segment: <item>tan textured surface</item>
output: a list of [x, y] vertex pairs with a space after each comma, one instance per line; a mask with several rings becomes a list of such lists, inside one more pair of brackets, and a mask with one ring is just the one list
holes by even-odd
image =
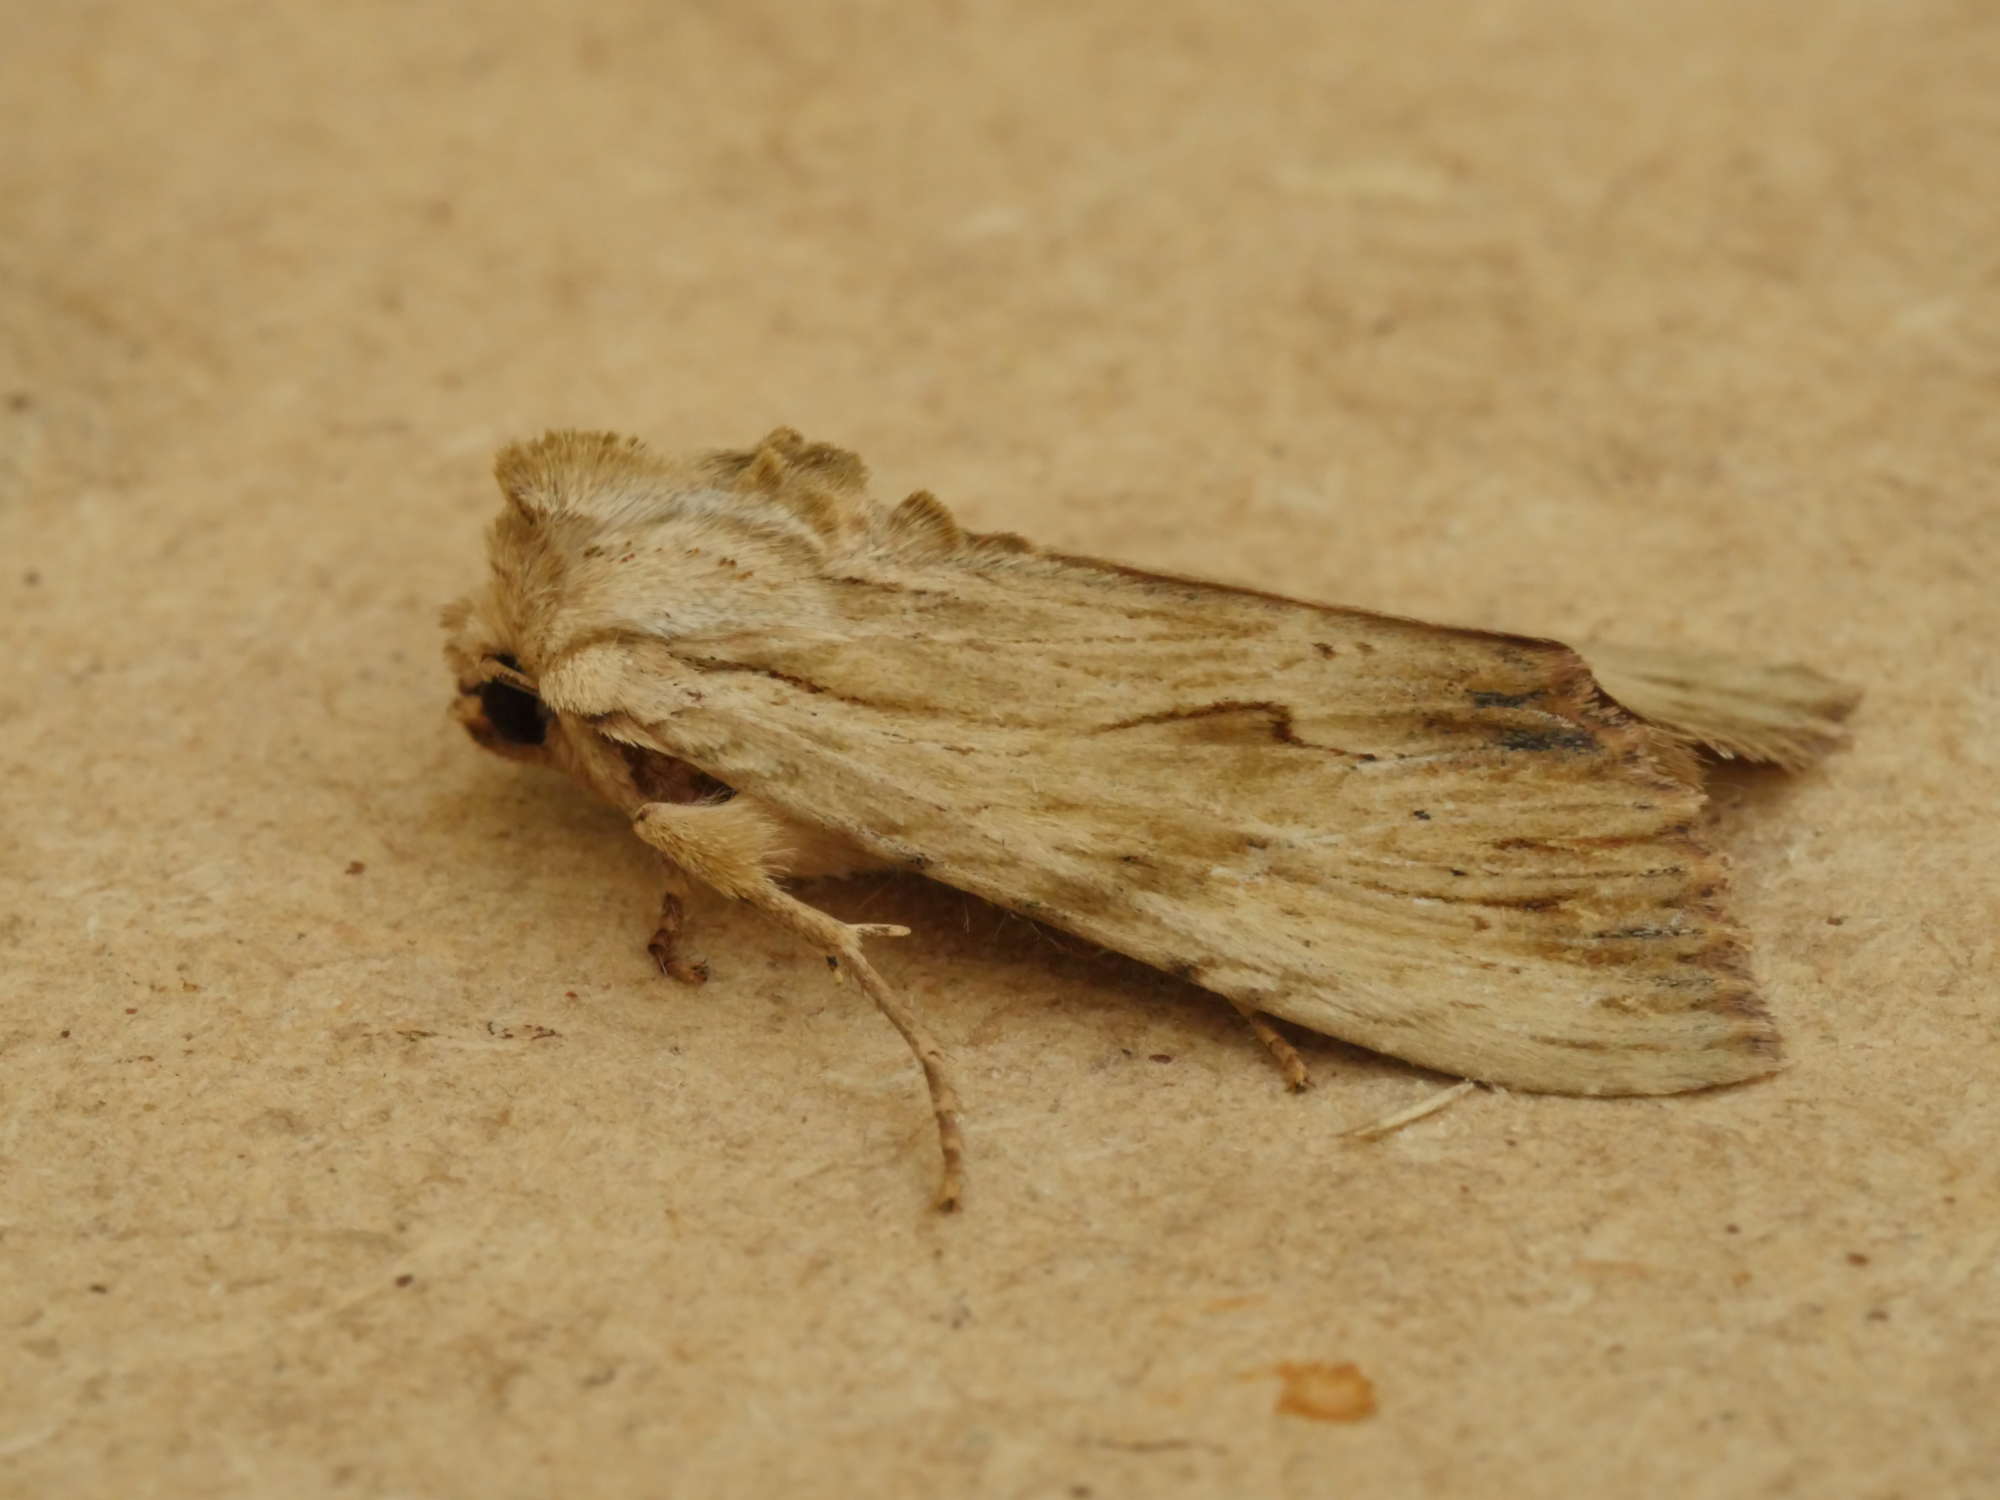
[[[0, 1488], [6, 1495], [1983, 1495], [2000, 1467], [2000, 1183], [1995, 1167], [2000, 391], [2000, 17], [1978, 3], [1403, 6], [707, 6], [557, 7], [49, 6], [11, 24], [0, 71], [13, 145], [0, 160], [0, 481], [5, 569]], [[1480, 1096], [1370, 1148], [1335, 1131], [1420, 1098], [1435, 1080], [1327, 1043], [1308, 1048], [1324, 1087], [1289, 1099], [1219, 1004], [918, 884], [850, 885], [829, 904], [924, 929], [882, 958], [958, 1053], [970, 1087], [975, 1196], [956, 1221], [930, 1217], [928, 1121], [899, 1041], [867, 1008], [746, 920], [710, 923], [716, 981], [691, 995], [649, 973], [647, 860], [612, 815], [474, 752], [446, 722], [433, 611], [472, 576], [493, 446], [553, 422], [625, 426], [667, 444], [740, 443], [780, 420], [860, 449], [888, 491], [928, 483], [966, 519], [1076, 549], [1450, 619], [1801, 655], [1866, 683], [1855, 750], [1794, 784], [1736, 777], [1723, 793], [1741, 900], [1795, 1065], [1773, 1083], [1698, 1098], [1619, 1102]], [[1339, 1424], [1280, 1411], [1280, 1369], [1351, 1364], [1374, 1386], [1375, 1415]]]

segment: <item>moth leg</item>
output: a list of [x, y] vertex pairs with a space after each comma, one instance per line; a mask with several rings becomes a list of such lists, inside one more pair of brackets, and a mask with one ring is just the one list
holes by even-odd
[[743, 799], [721, 804], [646, 803], [635, 810], [633, 830], [681, 870], [731, 898], [746, 903], [822, 951], [836, 978], [847, 971], [902, 1036], [921, 1066], [930, 1096], [943, 1164], [937, 1203], [941, 1211], [956, 1209], [962, 1194], [964, 1149], [958, 1098], [947, 1057], [919, 1020], [870, 965], [861, 949], [865, 936], [907, 936], [908, 928], [885, 924], [847, 924], [795, 898], [778, 886], [772, 875], [780, 834], [768, 818]]
[[686, 924], [686, 882], [678, 871], [669, 866], [668, 880], [662, 894], [656, 928], [646, 946], [664, 976], [696, 986], [707, 981], [710, 972], [704, 961], [683, 956], [680, 945]]
[[1270, 1053], [1291, 1091], [1299, 1092], [1311, 1087], [1311, 1077], [1304, 1063], [1287, 1039], [1283, 1037], [1262, 1013], [1250, 1006], [1229, 997], [1224, 997]]

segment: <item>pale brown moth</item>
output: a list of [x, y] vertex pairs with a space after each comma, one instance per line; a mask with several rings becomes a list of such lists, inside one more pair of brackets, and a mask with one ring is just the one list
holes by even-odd
[[856, 456], [781, 428], [753, 448], [666, 459], [611, 433], [561, 432], [501, 452], [487, 586], [445, 612], [459, 721], [487, 749], [568, 772], [622, 809], [666, 864], [667, 888], [651, 950], [666, 974], [704, 977], [679, 947], [688, 880], [754, 906], [851, 974], [907, 1039], [927, 1077], [944, 1160], [941, 1204], [957, 1203], [963, 1158], [957, 1099], [944, 1053], [862, 954], [862, 940], [907, 929], [837, 921], [785, 891], [779, 877], [913, 870], [1216, 991], [1253, 1025], [1297, 1086], [1305, 1072], [1267, 1015], [1441, 1071], [1518, 1089], [1573, 1094], [1662, 1094], [1743, 1080], [1776, 1068], [1780, 1047], [1725, 909], [1725, 866], [1704, 840], [1699, 750], [1799, 767], [1835, 743], [1855, 695], [1812, 670], [1695, 653], [1588, 646], [1428, 624], [1039, 551], [1015, 535], [966, 533], [929, 492], [880, 505]]

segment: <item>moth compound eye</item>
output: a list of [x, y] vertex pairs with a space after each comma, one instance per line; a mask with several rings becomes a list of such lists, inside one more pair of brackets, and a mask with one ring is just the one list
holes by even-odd
[[498, 736], [509, 744], [520, 746], [537, 746], [543, 744], [547, 734], [548, 713], [540, 699], [533, 694], [501, 681], [490, 681], [477, 689], [482, 712]]

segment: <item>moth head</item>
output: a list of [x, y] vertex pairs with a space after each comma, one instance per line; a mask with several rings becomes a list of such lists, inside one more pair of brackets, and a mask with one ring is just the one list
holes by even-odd
[[456, 677], [457, 693], [452, 706], [453, 716], [480, 746], [507, 758], [540, 764], [549, 764], [554, 716], [541, 699], [534, 681], [511, 650], [479, 641], [473, 609], [461, 604], [446, 612], [445, 622], [449, 635], [446, 654]]
[[483, 662], [484, 674], [461, 683], [453, 714], [479, 746], [510, 759], [548, 764], [554, 717], [512, 655], [498, 652]]

